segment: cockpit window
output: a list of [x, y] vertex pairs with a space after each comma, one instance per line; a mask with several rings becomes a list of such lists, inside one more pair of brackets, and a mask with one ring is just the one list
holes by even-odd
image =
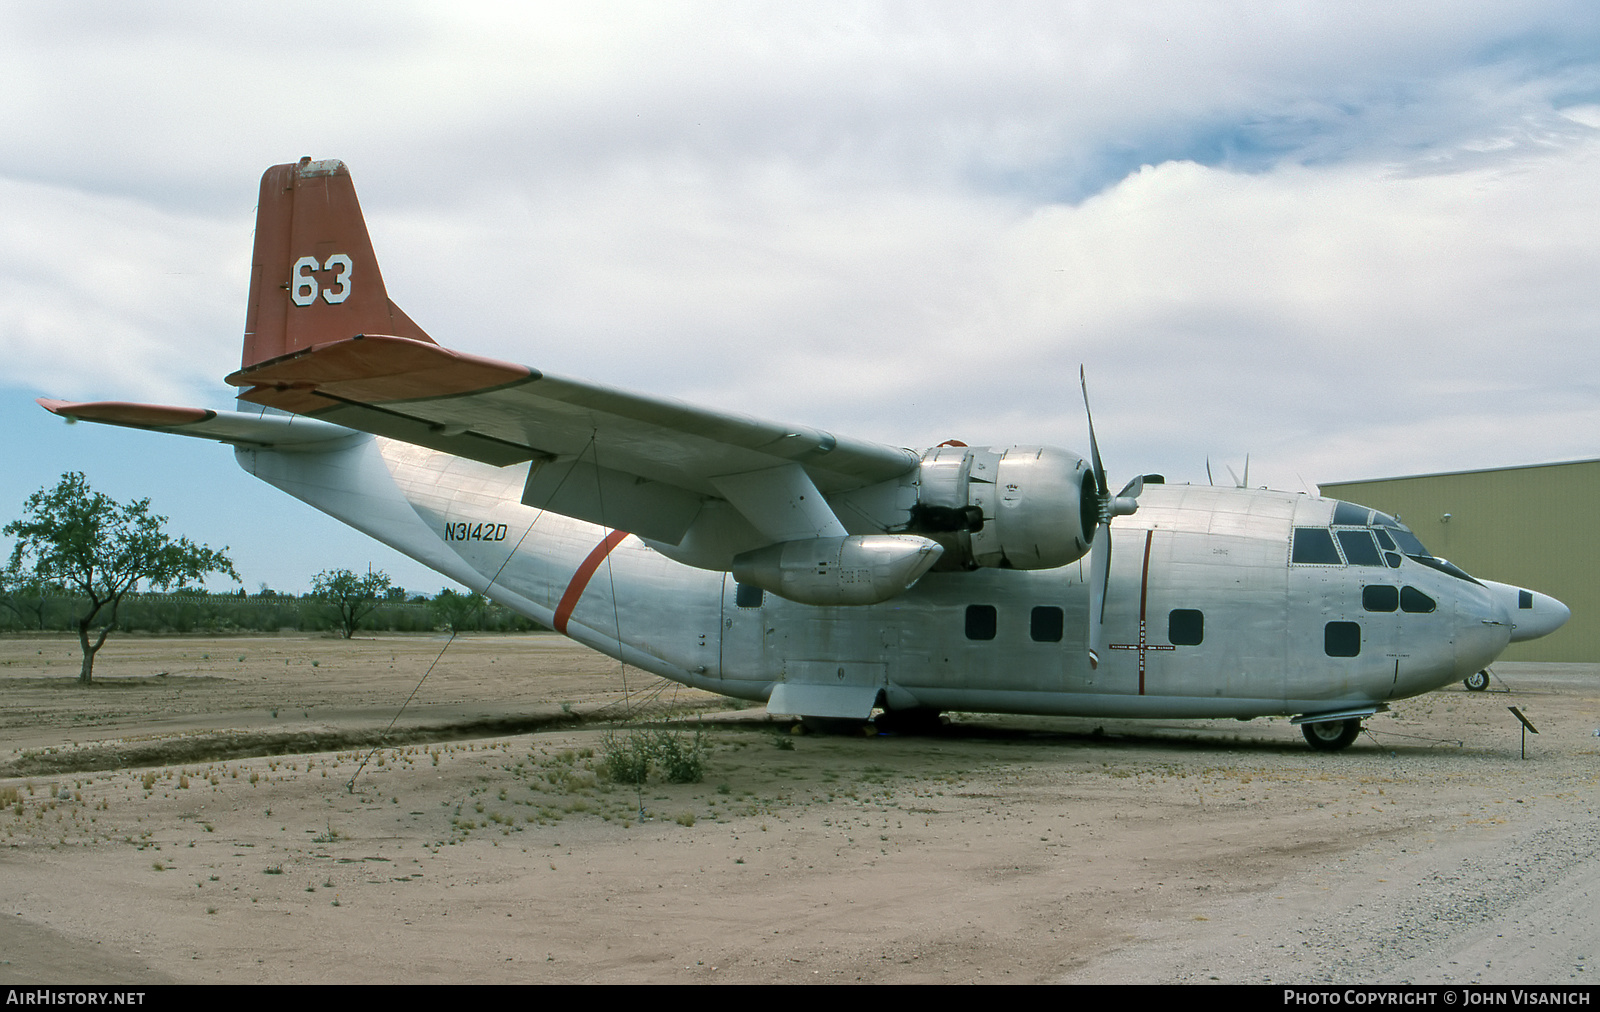
[[[1413, 532], [1400, 520], [1378, 511], [1339, 501], [1335, 507], [1333, 526], [1370, 524], [1371, 532], [1383, 550], [1382, 563], [1392, 568], [1399, 568], [1401, 561], [1395, 550], [1424, 565], [1467, 582], [1478, 583], [1473, 577], [1447, 561], [1433, 557]], [[1344, 541], [1344, 532], [1340, 532], [1340, 539], [1348, 557], [1351, 548]], [[1370, 520], [1357, 520], [1356, 515], [1363, 513], [1370, 516]], [[1358, 562], [1351, 556], [1350, 564], [1368, 564]]]
[[1373, 526], [1396, 528], [1405, 526], [1393, 518], [1379, 511], [1373, 511], [1373, 518], [1372, 522]]
[[1343, 561], [1334, 545], [1332, 533], [1329, 529], [1320, 527], [1295, 527], [1293, 531], [1291, 562], [1295, 564], [1328, 565], [1342, 565]]
[[1336, 533], [1339, 543], [1349, 564], [1360, 566], [1380, 566], [1384, 564], [1371, 533], [1365, 530], [1341, 530]]
[[1477, 580], [1461, 569], [1445, 560], [1429, 556], [1411, 556], [1415, 561], [1434, 569], [1470, 583], [1479, 584]]
[[1397, 526], [1390, 531], [1400, 548], [1405, 554], [1414, 558], [1431, 557], [1431, 555], [1411, 531]]
[[1332, 521], [1332, 526], [1368, 526], [1373, 511], [1367, 508], [1349, 502], [1337, 501]]

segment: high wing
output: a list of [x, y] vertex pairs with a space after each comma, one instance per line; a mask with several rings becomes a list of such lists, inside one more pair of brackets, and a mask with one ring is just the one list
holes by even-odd
[[[843, 537], [847, 532], [824, 498], [898, 478], [916, 469], [921, 457], [910, 450], [837, 437], [816, 429], [778, 424], [623, 391], [442, 348], [389, 299], [348, 169], [342, 162], [305, 160], [268, 168], [261, 182], [242, 367], [226, 380], [242, 389], [239, 398], [291, 416], [114, 403], [43, 402], [48, 409], [72, 417], [263, 446], [331, 438], [357, 429], [502, 467], [529, 462], [522, 502], [670, 545], [679, 545], [709, 502], [730, 503], [698, 528], [713, 542], [743, 549], [804, 538]], [[867, 525], [880, 534], [893, 519]]]
[[[916, 467], [920, 458], [910, 450], [846, 439], [815, 429], [777, 424], [545, 374], [536, 369], [451, 351], [427, 341], [395, 336], [362, 335], [291, 352], [241, 369], [226, 380], [244, 389], [241, 399], [500, 466], [532, 461], [523, 502], [663, 542], [678, 544], [708, 499], [738, 499], [742, 476], [761, 475], [792, 483], [796, 467], [821, 495], [839, 493], [896, 478]], [[765, 521], [749, 518], [759, 530]]]
[[444, 350], [389, 299], [350, 175], [343, 162], [306, 160], [270, 168], [262, 177], [242, 368], [227, 380], [243, 389], [241, 399], [501, 466], [531, 462], [522, 502], [671, 545], [679, 544], [711, 498], [734, 503], [736, 512], [711, 525], [746, 546], [801, 537], [846, 534], [822, 498], [908, 473], [919, 461], [909, 450], [842, 440], [822, 431], [767, 423], [545, 374], [529, 367]]

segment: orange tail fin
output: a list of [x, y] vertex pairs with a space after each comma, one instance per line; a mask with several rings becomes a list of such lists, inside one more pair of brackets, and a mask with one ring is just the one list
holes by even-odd
[[304, 157], [299, 163], [273, 166], [264, 173], [261, 183], [242, 362], [244, 368], [306, 348], [363, 334], [398, 336], [435, 344], [427, 334], [389, 300], [347, 166], [337, 160], [314, 161]]

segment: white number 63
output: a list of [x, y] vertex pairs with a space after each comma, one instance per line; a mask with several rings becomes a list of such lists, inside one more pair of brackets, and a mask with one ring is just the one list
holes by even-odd
[[347, 254], [333, 254], [320, 266], [315, 257], [305, 256], [296, 261], [292, 269], [292, 301], [299, 306], [308, 306], [314, 304], [320, 289], [315, 278], [308, 273], [320, 270], [337, 270], [331, 287], [321, 289], [320, 293], [325, 302], [332, 304], [343, 303], [351, 293], [350, 279], [353, 269], [353, 261]]

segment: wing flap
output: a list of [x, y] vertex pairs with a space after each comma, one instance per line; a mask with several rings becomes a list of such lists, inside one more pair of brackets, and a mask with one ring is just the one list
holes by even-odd
[[676, 486], [644, 480], [633, 475], [597, 466], [588, 461], [567, 458], [533, 464], [522, 496], [522, 503], [603, 526], [629, 531], [643, 538], [678, 545], [702, 510], [703, 497]]

